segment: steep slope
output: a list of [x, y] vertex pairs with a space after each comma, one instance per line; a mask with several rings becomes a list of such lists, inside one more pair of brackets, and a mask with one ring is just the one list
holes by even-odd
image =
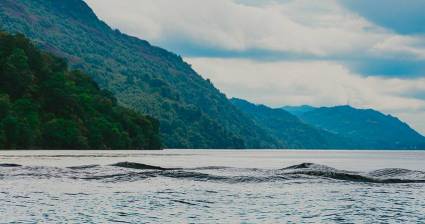
[[274, 109], [261, 105], [256, 105], [244, 100], [234, 98], [231, 101], [234, 105], [248, 116], [252, 118], [257, 124], [265, 129], [273, 135], [277, 139], [279, 139], [280, 143], [283, 148], [303, 149], [318, 149], [341, 148], [351, 147], [346, 140], [325, 131], [313, 127], [302, 122], [295, 116], [282, 109]]
[[72, 67], [86, 71], [100, 86], [113, 92], [118, 99], [120, 104], [150, 115], [160, 120], [161, 132], [166, 147], [177, 148], [269, 148], [274, 147], [278, 144], [264, 131], [248, 119], [229, 102], [225, 95], [219, 92], [210, 82], [205, 80], [178, 56], [160, 48], [152, 46], [147, 42], [121, 33], [117, 30], [113, 30], [97, 18], [90, 8], [81, 0], [1, 0], [0, 9], [0, 26], [7, 31], [24, 33], [46, 50], [67, 58]]
[[100, 90], [96, 84], [87, 76], [77, 71], [69, 71], [66, 64], [63, 60], [39, 51], [22, 35], [13, 36], [0, 31], [0, 148], [25, 149], [37, 148], [48, 149], [160, 149], [159, 126], [156, 120], [139, 114], [117, 105], [116, 100], [109, 92]]
[[317, 127], [353, 140], [359, 148], [376, 149], [425, 149], [425, 138], [397, 118], [390, 115], [385, 115], [377, 111], [369, 109], [358, 109], [348, 106], [338, 106], [336, 107], [325, 107], [310, 111], [300, 115], [300, 118], [307, 123]]

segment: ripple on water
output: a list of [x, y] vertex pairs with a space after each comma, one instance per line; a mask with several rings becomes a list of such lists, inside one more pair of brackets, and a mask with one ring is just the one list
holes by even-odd
[[383, 169], [370, 172], [362, 172], [346, 171], [311, 163], [305, 163], [281, 169], [248, 169], [225, 167], [207, 167], [184, 169], [165, 168], [133, 163], [121, 163], [110, 166], [90, 165], [64, 168], [36, 166], [0, 166], [1, 181], [0, 202], [0, 223], [52, 222], [99, 223], [117, 222], [130, 223], [150, 222], [155, 223], [278, 223], [286, 222], [303, 223], [333, 222], [346, 223], [384, 222], [417, 223], [425, 219], [425, 207], [424, 172], [401, 169]]

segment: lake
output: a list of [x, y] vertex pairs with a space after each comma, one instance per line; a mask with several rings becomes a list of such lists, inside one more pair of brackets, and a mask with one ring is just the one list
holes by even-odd
[[360, 151], [248, 150], [164, 150], [160, 151], [0, 151], [0, 223], [319, 223], [425, 223], [425, 151]]

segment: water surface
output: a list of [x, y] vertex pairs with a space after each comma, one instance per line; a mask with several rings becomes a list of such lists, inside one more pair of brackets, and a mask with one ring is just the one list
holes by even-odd
[[[165, 150], [161, 151], [0, 151], [0, 223], [114, 223], [118, 222], [129, 223], [306, 223], [425, 223], [425, 152], [421, 151], [283, 151]], [[154, 166], [148, 168], [142, 164]]]

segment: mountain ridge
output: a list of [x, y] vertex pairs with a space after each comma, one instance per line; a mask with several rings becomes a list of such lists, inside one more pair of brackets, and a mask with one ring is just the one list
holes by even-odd
[[316, 127], [345, 137], [351, 139], [356, 139], [357, 147], [362, 148], [393, 149], [425, 149], [425, 137], [398, 118], [389, 114], [385, 114], [373, 109], [361, 109], [355, 108], [349, 105], [341, 105], [332, 107], [321, 107], [299, 114], [298, 117], [306, 123]]
[[275, 109], [261, 104], [257, 105], [241, 99], [236, 98], [232, 98], [231, 101], [234, 105], [248, 116], [258, 123], [257, 124], [270, 132], [275, 138], [279, 140], [281, 145], [284, 148], [299, 149], [329, 149], [346, 148], [351, 147], [350, 141], [333, 134], [310, 125], [303, 122], [297, 117], [286, 111], [279, 108]]
[[147, 41], [133, 37], [112, 29], [105, 23], [99, 19], [86, 3], [81, 0], [2, 0], [0, 7], [0, 19], [3, 29], [13, 33], [23, 33], [36, 42], [46, 50], [67, 58], [73, 69], [79, 69], [87, 72], [102, 88], [106, 88], [115, 94], [120, 104], [152, 116], [160, 120], [162, 136], [166, 147], [173, 148], [273, 148], [277, 147], [276, 141], [263, 130], [237, 110], [219, 90], [210, 82], [204, 79], [193, 70], [190, 65], [183, 61], [181, 57], [164, 49], [150, 45]]
[[300, 115], [304, 113], [318, 108], [316, 107], [315, 107], [307, 105], [302, 105], [300, 106], [285, 106], [278, 108], [281, 109], [282, 109], [296, 116]]

